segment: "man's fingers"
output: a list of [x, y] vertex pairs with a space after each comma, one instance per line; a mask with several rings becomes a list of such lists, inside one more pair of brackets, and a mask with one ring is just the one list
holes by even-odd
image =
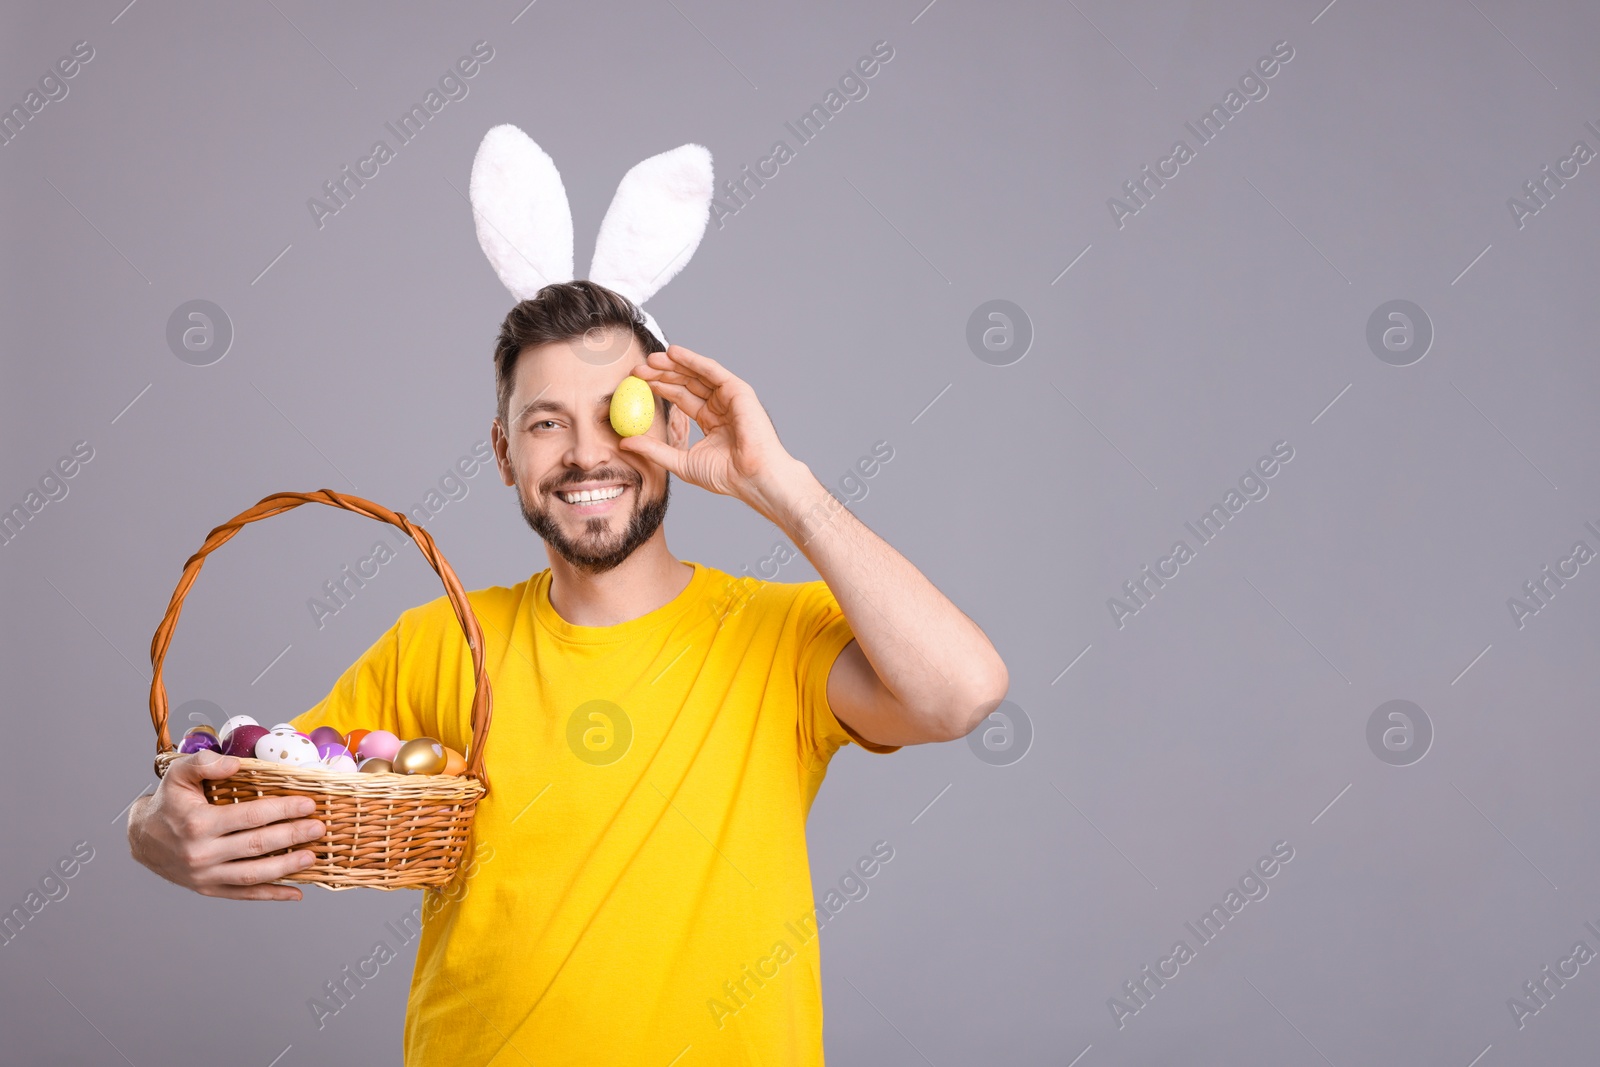
[[326, 829], [322, 822], [311, 818], [289, 822], [283, 822], [242, 830], [216, 838], [207, 848], [209, 861], [219, 863], [261, 856], [282, 849], [317, 841], [325, 835]]
[[297, 819], [310, 815], [316, 810], [316, 801], [305, 796], [274, 796], [231, 804], [215, 805], [214, 810], [218, 833], [227, 833], [261, 826], [286, 820]]
[[704, 400], [683, 385], [661, 380], [651, 382], [652, 387], [657, 394], [677, 405], [692, 419], [697, 419], [706, 406]]
[[[697, 396], [707, 400], [714, 393], [716, 387], [699, 376], [687, 371], [679, 365], [664, 361], [665, 365], [645, 364], [635, 369], [634, 375], [652, 383], [660, 382], [677, 384], [692, 389]], [[652, 353], [651, 359], [662, 357], [663, 353]]]
[[700, 399], [709, 401], [717, 390], [699, 377], [674, 370], [664, 370], [659, 372], [649, 380], [654, 384], [667, 384], [676, 385], [691, 392]]
[[301, 850], [281, 856], [238, 860], [213, 866], [199, 879], [201, 891], [246, 886], [260, 886], [283, 879], [308, 867], [314, 862], [314, 855], [308, 851]]
[[303, 892], [297, 887], [270, 884], [247, 886], [213, 886], [202, 890], [202, 895], [228, 899], [251, 900], [272, 900], [295, 901], [303, 899]]
[[632, 452], [660, 465], [671, 473], [687, 479], [684, 473], [684, 452], [648, 435], [639, 435], [620, 439], [619, 446], [622, 450]]
[[656, 352], [647, 357], [646, 372], [640, 375], [648, 380], [664, 379], [687, 385], [700, 396], [708, 398], [721, 388], [743, 384], [741, 380], [712, 360], [677, 346], [672, 346], [665, 352]]
[[238, 757], [222, 755], [211, 750], [180, 757], [168, 767], [167, 776], [175, 776], [178, 783], [197, 786], [201, 780], [227, 778], [238, 771], [240, 765]]
[[670, 345], [666, 351], [669, 358], [680, 365], [687, 368], [714, 386], [719, 386], [737, 380], [733, 374], [714, 360], [694, 352], [680, 345]]

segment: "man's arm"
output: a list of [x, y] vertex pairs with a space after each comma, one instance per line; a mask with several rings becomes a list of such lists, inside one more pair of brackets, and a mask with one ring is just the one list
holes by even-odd
[[1009, 686], [1008, 669], [982, 630], [947, 598], [913, 564], [870, 529], [824, 487], [804, 464], [797, 462], [764, 478], [761, 494], [769, 515], [809, 560], [839, 602], [855, 638], [838, 656], [828, 680], [828, 700], [836, 716], [865, 738], [888, 746], [950, 740], [966, 735], [1000, 704]]
[[838, 657], [829, 676], [828, 698], [836, 716], [869, 741], [895, 746], [963, 737], [1001, 703], [1009, 686], [1008, 671], [987, 636], [906, 559], [864, 525], [821, 485], [805, 465], [788, 454], [750, 386], [710, 359], [673, 344], [633, 372], [698, 423], [706, 436], [685, 451], [645, 436], [624, 438], [621, 447], [658, 463], [692, 484], [742, 500], [783, 530], [809, 559], [838, 601], [856, 638]]

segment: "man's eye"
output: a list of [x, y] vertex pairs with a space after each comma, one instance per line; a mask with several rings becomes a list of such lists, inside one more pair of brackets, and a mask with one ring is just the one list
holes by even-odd
[[530, 429], [546, 426], [552, 426], [556, 425], [555, 420], [541, 420], [531, 425]]

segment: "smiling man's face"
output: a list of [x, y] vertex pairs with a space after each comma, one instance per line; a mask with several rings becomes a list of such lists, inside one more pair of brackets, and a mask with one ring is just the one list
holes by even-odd
[[[612, 333], [613, 352], [628, 347], [612, 362], [593, 361], [593, 344], [557, 342], [526, 348], [517, 358], [505, 425], [495, 420], [494, 446], [504, 482], [516, 486], [523, 517], [555, 553], [580, 570], [598, 574], [614, 568], [658, 532], [667, 508], [670, 476], [663, 467], [617, 447], [621, 439], [608, 420], [613, 389], [646, 357], [636, 338], [619, 329]], [[687, 417], [674, 405], [670, 418], [661, 418], [663, 404], [657, 399], [657, 417], [648, 433], [679, 448], [688, 435]]]

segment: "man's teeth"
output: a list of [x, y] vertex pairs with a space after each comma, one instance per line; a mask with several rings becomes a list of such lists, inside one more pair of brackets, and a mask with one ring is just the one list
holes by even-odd
[[570, 504], [608, 500], [621, 495], [625, 487], [618, 486], [597, 490], [588, 490], [562, 494], [564, 500]]

